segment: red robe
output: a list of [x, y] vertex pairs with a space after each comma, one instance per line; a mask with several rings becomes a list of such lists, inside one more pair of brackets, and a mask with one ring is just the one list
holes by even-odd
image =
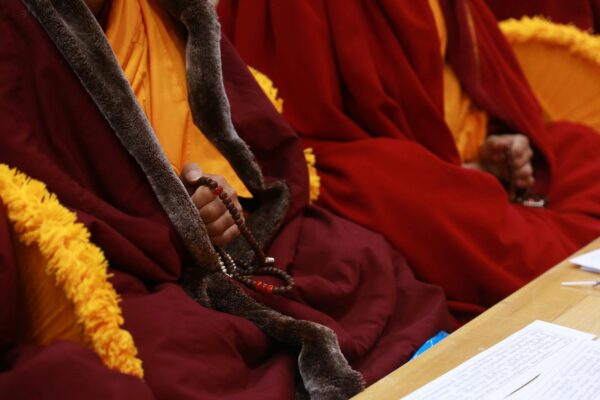
[[[191, 300], [178, 283], [183, 268], [193, 260], [160, 203], [146, 172], [115, 134], [114, 115], [103, 114], [108, 107], [122, 107], [128, 123], [141, 115], [131, 92], [119, 92], [103, 97], [96, 94], [120, 77], [96, 75], [85, 78], [75, 74], [71, 58], [68, 63], [55, 45], [60, 40], [75, 55], [79, 67], [116, 65], [116, 59], [102, 59], [101, 50], [109, 47], [101, 41], [71, 41], [68, 36], [74, 33], [85, 39], [90, 31], [102, 33], [86, 10], [89, 21], [70, 18], [65, 26], [56, 17], [42, 27], [37, 19], [56, 13], [50, 1], [37, 9], [36, 18], [20, 0], [2, 0], [0, 8], [0, 161], [44, 182], [91, 232], [91, 240], [104, 251], [114, 275], [112, 281], [121, 298], [126, 329], [132, 334], [145, 370], [144, 381], [106, 369], [92, 351], [76, 343], [54, 342], [44, 348], [21, 342], [15, 331], [18, 310], [15, 279], [17, 266], [2, 206], [0, 216], [0, 398], [95, 399], [284, 399], [293, 397], [296, 377], [297, 350], [286, 348], [268, 338], [250, 321], [204, 307]], [[420, 344], [441, 329], [448, 329], [449, 318], [441, 289], [416, 281], [402, 257], [392, 250], [382, 237], [319, 207], [307, 208], [307, 171], [298, 137], [274, 110], [228, 42], [222, 45], [225, 80], [236, 129], [252, 150], [268, 181], [286, 178], [293, 198], [284, 222], [267, 251], [294, 275], [298, 288], [289, 296], [252, 295], [285, 314], [327, 325], [337, 333], [343, 353], [370, 384], [404, 363]], [[83, 10], [69, 4], [59, 11], [67, 16]], [[53, 31], [69, 26], [64, 35], [56, 36]], [[269, 199], [256, 192], [255, 197], [267, 204]]]
[[600, 27], [600, 1], [596, 0], [571, 0], [567, 1], [561, 0], [485, 0], [489, 7], [499, 20], [503, 20], [511, 18], [519, 18], [523, 16], [543, 16], [557, 23], [568, 24], [573, 24], [583, 30], [587, 30], [591, 32], [597, 32]]
[[509, 203], [507, 193], [496, 178], [486, 173], [462, 168], [451, 134], [444, 121], [442, 64], [439, 39], [428, 1], [350, 1], [318, 0], [299, 2], [221, 0], [219, 10], [223, 28], [247, 63], [270, 76], [284, 101], [284, 115], [308, 145], [314, 147], [321, 180], [320, 205], [383, 234], [405, 255], [418, 278], [444, 287], [454, 314], [467, 319], [489, 307], [596, 237], [600, 234], [600, 136], [589, 128], [565, 122], [544, 125], [542, 113], [510, 49], [496, 25], [496, 20], [480, 0], [442, 1], [448, 29], [448, 58], [468, 95], [506, 131], [526, 133], [535, 148], [536, 192], [549, 196], [549, 208], [535, 209]]

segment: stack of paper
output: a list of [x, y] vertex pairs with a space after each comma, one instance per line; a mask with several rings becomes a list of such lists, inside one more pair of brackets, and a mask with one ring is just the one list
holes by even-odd
[[600, 250], [596, 250], [591, 252], [590, 252], [577, 257], [571, 259], [570, 262], [575, 264], [580, 265], [582, 270], [598, 273], [600, 273]]
[[600, 343], [593, 340], [594, 335], [542, 321], [536, 321], [406, 397], [407, 400], [464, 399], [507, 399], [511, 400], [538, 399], [550, 400], [567, 399], [595, 400], [600, 399], [600, 353]]

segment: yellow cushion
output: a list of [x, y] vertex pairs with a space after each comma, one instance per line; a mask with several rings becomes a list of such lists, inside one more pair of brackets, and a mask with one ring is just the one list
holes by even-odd
[[566, 120], [588, 125], [600, 133], [600, 37], [594, 36], [580, 30], [574, 26], [557, 24], [538, 17], [533, 18], [525, 17], [520, 20], [507, 20], [500, 24], [503, 32], [511, 44], [530, 84], [542, 107], [548, 121], [557, 121]]

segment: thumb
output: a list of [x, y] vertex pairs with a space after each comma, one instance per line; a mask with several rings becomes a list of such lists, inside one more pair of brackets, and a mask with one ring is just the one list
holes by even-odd
[[181, 172], [181, 178], [184, 183], [192, 184], [198, 181], [203, 175], [201, 168], [195, 163], [187, 163], [183, 168]]

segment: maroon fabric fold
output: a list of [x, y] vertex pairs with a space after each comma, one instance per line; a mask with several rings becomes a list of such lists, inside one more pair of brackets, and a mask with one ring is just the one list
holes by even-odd
[[[0, 353], [0, 398], [27, 398], [33, 391], [49, 398], [122, 398], [197, 399], [293, 399], [296, 378], [297, 349], [287, 348], [269, 339], [249, 321], [200, 306], [188, 297], [177, 283], [182, 269], [190, 260], [139, 167], [124, 148], [41, 27], [18, 0], [4, 0], [0, 5], [0, 126], [0, 160], [41, 181], [91, 230], [91, 240], [103, 250], [114, 274], [112, 281], [121, 297], [126, 329], [132, 333], [142, 360], [146, 378], [142, 381], [107, 370], [92, 352], [77, 344], [55, 343], [45, 348], [34, 348], [18, 342]], [[268, 251], [296, 277], [297, 289], [289, 297], [251, 294], [285, 314], [326, 324], [338, 334], [342, 351], [370, 384], [405, 362], [421, 343], [440, 330], [452, 328], [441, 289], [416, 281], [405, 261], [381, 236], [318, 207], [306, 208], [307, 194], [306, 167], [298, 137], [277, 114], [228, 43], [223, 43], [224, 75], [237, 131], [253, 150], [267, 178], [286, 178], [295, 198], [284, 225]], [[10, 316], [16, 306], [7, 293], [2, 293], [2, 323], [10, 323]], [[0, 287], [15, 287], [12, 278], [0, 270]], [[11, 250], [8, 236], [0, 236], [2, 256]]]
[[13, 343], [16, 337], [17, 315], [17, 263], [15, 254], [12, 243], [12, 230], [6, 218], [6, 214], [4, 205], [0, 198], [0, 238], [3, 238], [0, 242], [0, 306], [0, 346], [0, 351], [6, 348], [9, 344]]
[[441, 0], [448, 29], [448, 62], [452, 65], [466, 93], [506, 132], [522, 132], [534, 144], [536, 191], [549, 197], [549, 208], [533, 209], [510, 203], [502, 185], [491, 175], [461, 167], [451, 134], [444, 121], [442, 71], [439, 42], [428, 0], [405, 1], [317, 0], [299, 2], [220, 0], [219, 11], [223, 28], [247, 63], [269, 75], [284, 101], [284, 114], [303, 139], [305, 146], [314, 147], [321, 181], [321, 206], [381, 233], [406, 257], [418, 278], [443, 287], [454, 314], [464, 320], [478, 314], [593, 239], [600, 235], [600, 159], [592, 154], [600, 150], [600, 136], [587, 127], [569, 123], [544, 124], [540, 108], [492, 14], [481, 0]]
[[23, 344], [13, 347], [2, 359], [2, 370], [9, 369], [0, 373], [0, 393], [4, 399], [33, 399], [38, 398], [62, 400], [79, 399], [102, 400], [106, 399], [125, 400], [135, 399], [144, 400], [156, 399], [148, 387], [141, 379], [109, 370], [100, 363], [97, 355], [90, 350], [74, 343], [57, 341], [44, 348]]

